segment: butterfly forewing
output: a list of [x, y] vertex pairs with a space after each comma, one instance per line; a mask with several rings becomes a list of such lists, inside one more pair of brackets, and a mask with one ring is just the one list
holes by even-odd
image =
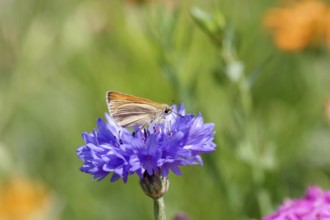
[[148, 99], [135, 96], [125, 94], [118, 92], [113, 91], [109, 91], [108, 93], [107, 91], [107, 101], [121, 101], [125, 100], [135, 102], [141, 102], [150, 103], [159, 104], [152, 101]]
[[162, 113], [164, 109], [164, 104], [159, 104], [148, 99], [138, 97], [124, 94], [118, 92], [110, 91], [107, 94], [107, 102], [110, 114], [117, 123], [119, 125], [123, 127], [132, 127], [136, 125], [142, 125], [148, 124], [154, 121], [157, 117], [161, 117]]

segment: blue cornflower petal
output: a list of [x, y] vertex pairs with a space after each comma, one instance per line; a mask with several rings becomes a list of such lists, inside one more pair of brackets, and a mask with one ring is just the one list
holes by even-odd
[[108, 174], [112, 174], [110, 180], [113, 182], [122, 179], [126, 183], [129, 175], [137, 174], [141, 179], [146, 172], [149, 175], [160, 171], [165, 178], [171, 171], [177, 175], [182, 175], [179, 166], [199, 164], [203, 165], [200, 154], [214, 151], [216, 146], [213, 141], [214, 135], [214, 124], [204, 124], [201, 114], [196, 117], [194, 115], [185, 113], [185, 109], [183, 103], [179, 107], [173, 106], [174, 113], [167, 116], [163, 124], [151, 124], [148, 129], [142, 129], [136, 128], [133, 132], [117, 125], [109, 115], [105, 114], [107, 122], [100, 119], [97, 120], [97, 129], [90, 133], [85, 132], [82, 135], [85, 145], [78, 148], [77, 153], [78, 157], [84, 162], [80, 170], [87, 173], [92, 174], [94, 179], [103, 180]]

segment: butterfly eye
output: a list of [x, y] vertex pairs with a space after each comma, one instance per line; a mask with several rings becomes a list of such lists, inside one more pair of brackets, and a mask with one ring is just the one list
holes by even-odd
[[165, 108], [164, 113], [167, 114], [172, 111], [171, 110], [170, 108], [169, 108]]

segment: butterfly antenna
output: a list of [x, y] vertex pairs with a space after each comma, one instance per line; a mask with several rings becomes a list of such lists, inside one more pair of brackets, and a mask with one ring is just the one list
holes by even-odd
[[183, 118], [184, 118], [184, 116], [176, 112], [172, 111], [175, 115], [180, 117]]

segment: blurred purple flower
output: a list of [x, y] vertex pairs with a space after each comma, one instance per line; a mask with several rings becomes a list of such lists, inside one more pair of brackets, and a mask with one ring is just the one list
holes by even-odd
[[179, 117], [175, 114], [168, 115], [164, 124], [151, 125], [146, 129], [137, 129], [133, 132], [117, 125], [110, 116], [106, 114], [107, 123], [100, 119], [97, 120], [97, 129], [90, 133], [82, 133], [85, 144], [77, 149], [78, 157], [85, 162], [79, 170], [93, 175], [95, 179], [101, 180], [112, 172], [111, 183], [121, 178], [126, 183], [129, 175], [136, 173], [141, 179], [144, 173], [151, 175], [155, 172], [160, 172], [163, 176], [167, 177], [170, 170], [177, 175], [181, 174], [179, 166], [186, 165], [203, 164], [202, 160], [199, 154], [204, 153], [209, 153], [215, 150], [216, 145], [213, 141], [214, 133], [214, 124], [204, 124], [202, 116], [199, 113], [197, 117], [191, 114], [186, 115], [184, 107], [182, 103], [178, 110], [174, 105], [174, 111], [184, 117]]
[[312, 186], [307, 190], [306, 194], [303, 198], [297, 199], [290, 199], [284, 202], [284, 203], [277, 211], [277, 212], [271, 215], [264, 217], [263, 220], [330, 220], [330, 191], [322, 191], [318, 186]]

